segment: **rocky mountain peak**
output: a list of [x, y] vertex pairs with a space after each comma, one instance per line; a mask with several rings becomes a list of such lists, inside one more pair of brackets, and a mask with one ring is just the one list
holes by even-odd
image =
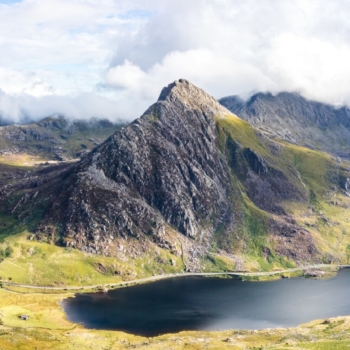
[[180, 79], [176, 81], [163, 88], [157, 102], [163, 102], [161, 101], [172, 103], [178, 106], [183, 105], [185, 109], [198, 110], [204, 112], [210, 112], [215, 115], [222, 114], [230, 114], [232, 113], [225, 108], [215, 99], [203, 90], [194, 85], [187, 80], [183, 79]]
[[[214, 233], [222, 227], [232, 231], [235, 222], [231, 199], [233, 194], [230, 170], [225, 157], [219, 149], [216, 128], [216, 116], [231, 114], [212, 97], [186, 80], [179, 80], [164, 88], [158, 101], [153, 105], [139, 118], [129, 125], [120, 130], [86, 156], [50, 188], [52, 196], [46, 209], [44, 220], [38, 229], [39, 235], [49, 227], [56, 226], [58, 222], [64, 223], [61, 227], [64, 243], [94, 253], [115, 254], [116, 246], [129, 239], [135, 240], [147, 251], [146, 245], [152, 243], [172, 251], [176, 254], [180, 241], [184, 251], [202, 252], [208, 249]], [[178, 232], [174, 237], [173, 231]]]

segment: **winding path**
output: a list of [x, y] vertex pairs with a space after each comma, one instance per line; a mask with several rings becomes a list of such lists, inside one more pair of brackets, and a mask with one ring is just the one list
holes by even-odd
[[242, 276], [270, 276], [278, 274], [285, 273], [294, 272], [309, 269], [319, 269], [332, 267], [341, 268], [349, 268], [350, 265], [322, 264], [315, 265], [311, 265], [288, 269], [265, 272], [213, 272], [191, 273], [186, 273], [168, 274], [153, 276], [145, 278], [128, 281], [123, 281], [115, 283], [100, 284], [96, 285], [82, 286], [67, 286], [63, 287], [41, 286], [12, 283], [14, 282], [1, 281], [4, 286], [11, 286], [31, 289], [42, 290], [56, 290], [69, 291], [101, 288], [116, 287], [149, 282], [163, 279], [179, 277], [192, 276], [217, 276], [221, 275]]

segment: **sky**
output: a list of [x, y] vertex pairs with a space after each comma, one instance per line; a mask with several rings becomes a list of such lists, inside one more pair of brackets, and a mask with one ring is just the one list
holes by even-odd
[[61, 114], [72, 119], [106, 118], [113, 121], [130, 121], [140, 116], [158, 97], [162, 88], [177, 79], [185, 78], [217, 98], [237, 94], [248, 96], [259, 91], [276, 93], [283, 91], [297, 92], [307, 98], [336, 105], [350, 105], [350, 0], [131, 0], [0, 0], [0, 116], [9, 122], [21, 122], [40, 119], [55, 114]]

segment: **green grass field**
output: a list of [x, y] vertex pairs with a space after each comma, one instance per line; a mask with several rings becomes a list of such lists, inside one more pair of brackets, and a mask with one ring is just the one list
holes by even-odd
[[[72, 285], [77, 286], [101, 284], [115, 283], [121, 281], [152, 276], [154, 272], [171, 273], [176, 273], [184, 270], [184, 266], [180, 257], [176, 257], [167, 252], [155, 247], [158, 254], [145, 254], [141, 257], [124, 261], [116, 257], [107, 257], [99, 255], [89, 254], [80, 251], [76, 249], [59, 247], [55, 245], [28, 240], [29, 232], [25, 232], [8, 237], [0, 245], [0, 256], [3, 260], [0, 264], [0, 279], [25, 284], [47, 286], [67, 286]], [[12, 253], [6, 257], [2, 252], [10, 248]], [[175, 267], [170, 263], [170, 259], [176, 262]]]

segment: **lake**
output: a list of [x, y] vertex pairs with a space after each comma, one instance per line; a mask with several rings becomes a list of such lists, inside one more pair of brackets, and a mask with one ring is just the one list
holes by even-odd
[[73, 298], [66, 299], [61, 303], [70, 321], [77, 323], [81, 323], [87, 328], [123, 331], [129, 333], [146, 336], [154, 336], [166, 333], [173, 333], [185, 330], [258, 329], [280, 327], [292, 327], [315, 319], [350, 315], [350, 269], [341, 269], [337, 276], [329, 279], [317, 280], [302, 278], [284, 279], [268, 282], [245, 282], [233, 279], [193, 277], [178, 277], [130, 287], [112, 290], [107, 293], [78, 294]]

